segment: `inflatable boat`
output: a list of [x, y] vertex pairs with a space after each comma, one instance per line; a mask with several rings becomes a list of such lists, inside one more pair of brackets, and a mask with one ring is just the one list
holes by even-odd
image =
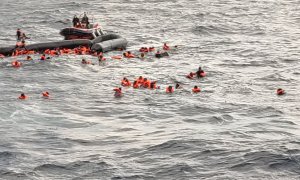
[[[111, 51], [117, 49], [126, 49], [128, 41], [120, 36], [115, 34], [105, 34], [102, 30], [98, 24], [90, 23], [84, 24], [83, 18], [79, 19], [80, 23], [80, 27], [70, 27], [62, 29], [60, 32], [61, 35], [64, 36], [64, 40], [54, 42], [50, 42], [31, 44], [25, 46], [25, 50], [34, 50], [38, 52], [45, 51], [43, 50], [49, 49], [51, 50], [59, 48], [73, 48], [81, 46], [85, 46], [90, 48], [94, 51], [100, 52], [104, 52]], [[9, 47], [0, 47], [0, 53], [6, 56], [10, 56], [15, 51], [16, 47], [14, 45]]]

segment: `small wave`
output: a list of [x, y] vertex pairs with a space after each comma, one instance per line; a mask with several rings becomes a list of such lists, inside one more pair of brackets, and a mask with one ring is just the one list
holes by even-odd
[[177, 177], [178, 179], [187, 178], [190, 176], [194, 176], [197, 171], [192, 167], [189, 165], [185, 163], [180, 163], [175, 165], [167, 167], [158, 167], [159, 171], [155, 174], [158, 179], [164, 177]]
[[16, 155], [12, 152], [6, 151], [2, 152], [0, 152], [0, 156], [1, 160], [3, 158], [7, 159], [5, 158], [10, 158], [15, 156]]
[[231, 169], [237, 171], [248, 171], [255, 168], [259, 168], [270, 169], [268, 168], [282, 170], [293, 172], [299, 174], [300, 174], [299, 170], [300, 164], [300, 157], [299, 155], [293, 156], [289, 156], [281, 154], [277, 154], [266, 151], [261, 151], [259, 152], [254, 152], [248, 153], [243, 156], [244, 162], [231, 166]]
[[148, 150], [150, 151], [167, 152], [165, 153], [170, 152], [183, 150], [187, 150], [192, 148], [192, 146], [188, 144], [184, 141], [176, 140], [171, 140], [169, 141], [168, 141], [164, 143], [157, 145], [149, 147]]
[[13, 179], [28, 180], [33, 178], [29, 178], [25, 173], [19, 173], [14, 171], [8, 170], [0, 170], [0, 174], [1, 178], [0, 179]]
[[206, 26], [202, 25], [198, 25], [196, 26], [191, 30], [192, 32], [193, 33], [197, 35], [203, 35], [220, 34], [233, 34], [233, 33], [230, 29], [223, 27], [219, 27], [212, 25], [208, 25]]

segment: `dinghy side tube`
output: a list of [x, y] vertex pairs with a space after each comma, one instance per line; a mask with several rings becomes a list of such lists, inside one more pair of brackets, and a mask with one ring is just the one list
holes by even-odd
[[65, 48], [71, 48], [69, 49], [75, 48], [79, 46], [88, 46], [88, 47], [92, 46], [92, 42], [89, 40], [83, 39], [80, 39], [76, 40], [66, 40], [54, 42], [40, 43], [27, 45], [26, 48], [28, 50], [42, 51], [48, 49]]
[[128, 41], [124, 38], [118, 38], [120, 39], [116, 39], [104, 41], [99, 43], [95, 43], [92, 47], [91, 49], [98, 52], [106, 52], [111, 51], [117, 49], [126, 49], [126, 48]]
[[12, 54], [15, 48], [15, 46], [11, 46], [9, 47], [0, 47], [0, 54], [3, 54], [5, 56], [13, 55]]
[[116, 39], [123, 38], [121, 36], [114, 34], [104, 34], [106, 35], [99, 36], [93, 40], [92, 41], [93, 44], [99, 43], [104, 41]]

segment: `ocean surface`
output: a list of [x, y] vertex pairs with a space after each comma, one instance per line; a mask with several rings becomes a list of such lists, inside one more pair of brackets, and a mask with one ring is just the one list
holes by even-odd
[[[98, 21], [105, 31], [117, 33], [129, 41], [128, 50], [138, 55], [138, 49], [143, 46], [161, 48], [164, 42], [172, 46], [178, 45], [177, 49], [170, 50], [170, 57], [158, 59], [149, 53], [144, 60], [138, 58], [117, 60], [110, 59], [111, 55], [121, 55], [122, 51], [115, 51], [103, 54], [108, 60], [99, 66], [96, 58], [88, 55], [71, 55], [54, 57], [50, 60], [44, 62], [38, 61], [39, 55], [33, 55], [33, 62], [23, 62], [22, 68], [11, 68], [11, 60], [24, 60], [25, 56], [0, 59], [0, 179], [25, 180], [55, 180], [59, 179], [70, 180], [88, 179], [115, 180], [163, 179], [170, 180], [209, 179], [209, 180], [300, 179], [300, 6], [300, 0], [221, 0], [217, 1], [205, 0], [175, 0], [171, 1], [147, 0], [78, 0], [16, 1], [0, 0], [0, 47], [14, 45], [16, 29], [21, 28], [30, 38], [26, 44], [61, 40], [58, 30], [70, 26], [74, 14], [80, 14], [86, 11]], [[126, 77], [133, 82], [140, 75], [156, 81], [161, 88], [157, 90], [123, 88], [124, 97], [115, 99], [113, 89], [119, 86], [122, 78]], [[190, 80], [185, 77], [189, 72], [195, 72], [200, 65], [207, 74], [205, 78]], [[172, 94], [165, 94], [165, 87], [179, 82], [184, 89], [177, 90]], [[84, 65], [80, 62], [83, 57], [93, 61], [96, 65]], [[276, 88], [283, 88], [287, 93], [282, 96], [276, 96]], [[196, 85], [202, 89], [201, 93], [193, 94], [190, 90]], [[23, 92], [29, 96], [28, 100], [22, 101], [17, 98]], [[41, 98], [42, 91], [49, 91], [50, 99]]]

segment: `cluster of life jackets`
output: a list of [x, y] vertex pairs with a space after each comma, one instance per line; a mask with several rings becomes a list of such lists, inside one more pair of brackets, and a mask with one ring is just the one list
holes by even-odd
[[152, 82], [148, 79], [147, 78], [143, 78], [141, 75], [140, 77], [136, 79], [133, 83], [133, 85], [126, 77], [125, 76], [121, 82], [121, 85], [126, 87], [130, 87], [131, 85], [132, 84], [132, 86], [132, 87], [136, 89], [139, 88], [144, 87], [142, 88], [156, 89], [159, 87], [156, 85], [156, 81], [152, 81]]
[[[59, 49], [58, 48], [54, 50], [52, 49], [48, 49], [44, 50], [43, 54], [49, 55], [52, 56], [54, 56], [68, 54], [86, 55], [85, 54], [97, 55], [97, 52], [96, 52], [92, 54], [90, 48], [85, 46], [82, 46], [72, 49], [67, 48]], [[27, 55], [32, 55], [37, 53], [37, 52], [33, 50], [29, 50], [17, 48], [13, 51], [12, 56]], [[6, 56], [2, 55], [0, 56], [3, 58]]]
[[33, 50], [19, 49], [15, 49], [12, 55], [12, 56], [27, 55], [31, 55], [37, 53]]
[[153, 47], [147, 47], [149, 48], [145, 47], [141, 47], [139, 50], [139, 52], [144, 52], [145, 53], [155, 51], [155, 48]]
[[[174, 91], [174, 87], [172, 86], [168, 86], [166, 89], [166, 93], [173, 93]], [[194, 88], [192, 90], [193, 93], [197, 93], [201, 92], [200, 88], [198, 86], [194, 86]]]
[[190, 79], [194, 79], [194, 77], [196, 74], [198, 78], [201, 78], [206, 76], [206, 74], [200, 67], [198, 71], [194, 73], [195, 72], [190, 72], [187, 76], [186, 74], [186, 78]]

